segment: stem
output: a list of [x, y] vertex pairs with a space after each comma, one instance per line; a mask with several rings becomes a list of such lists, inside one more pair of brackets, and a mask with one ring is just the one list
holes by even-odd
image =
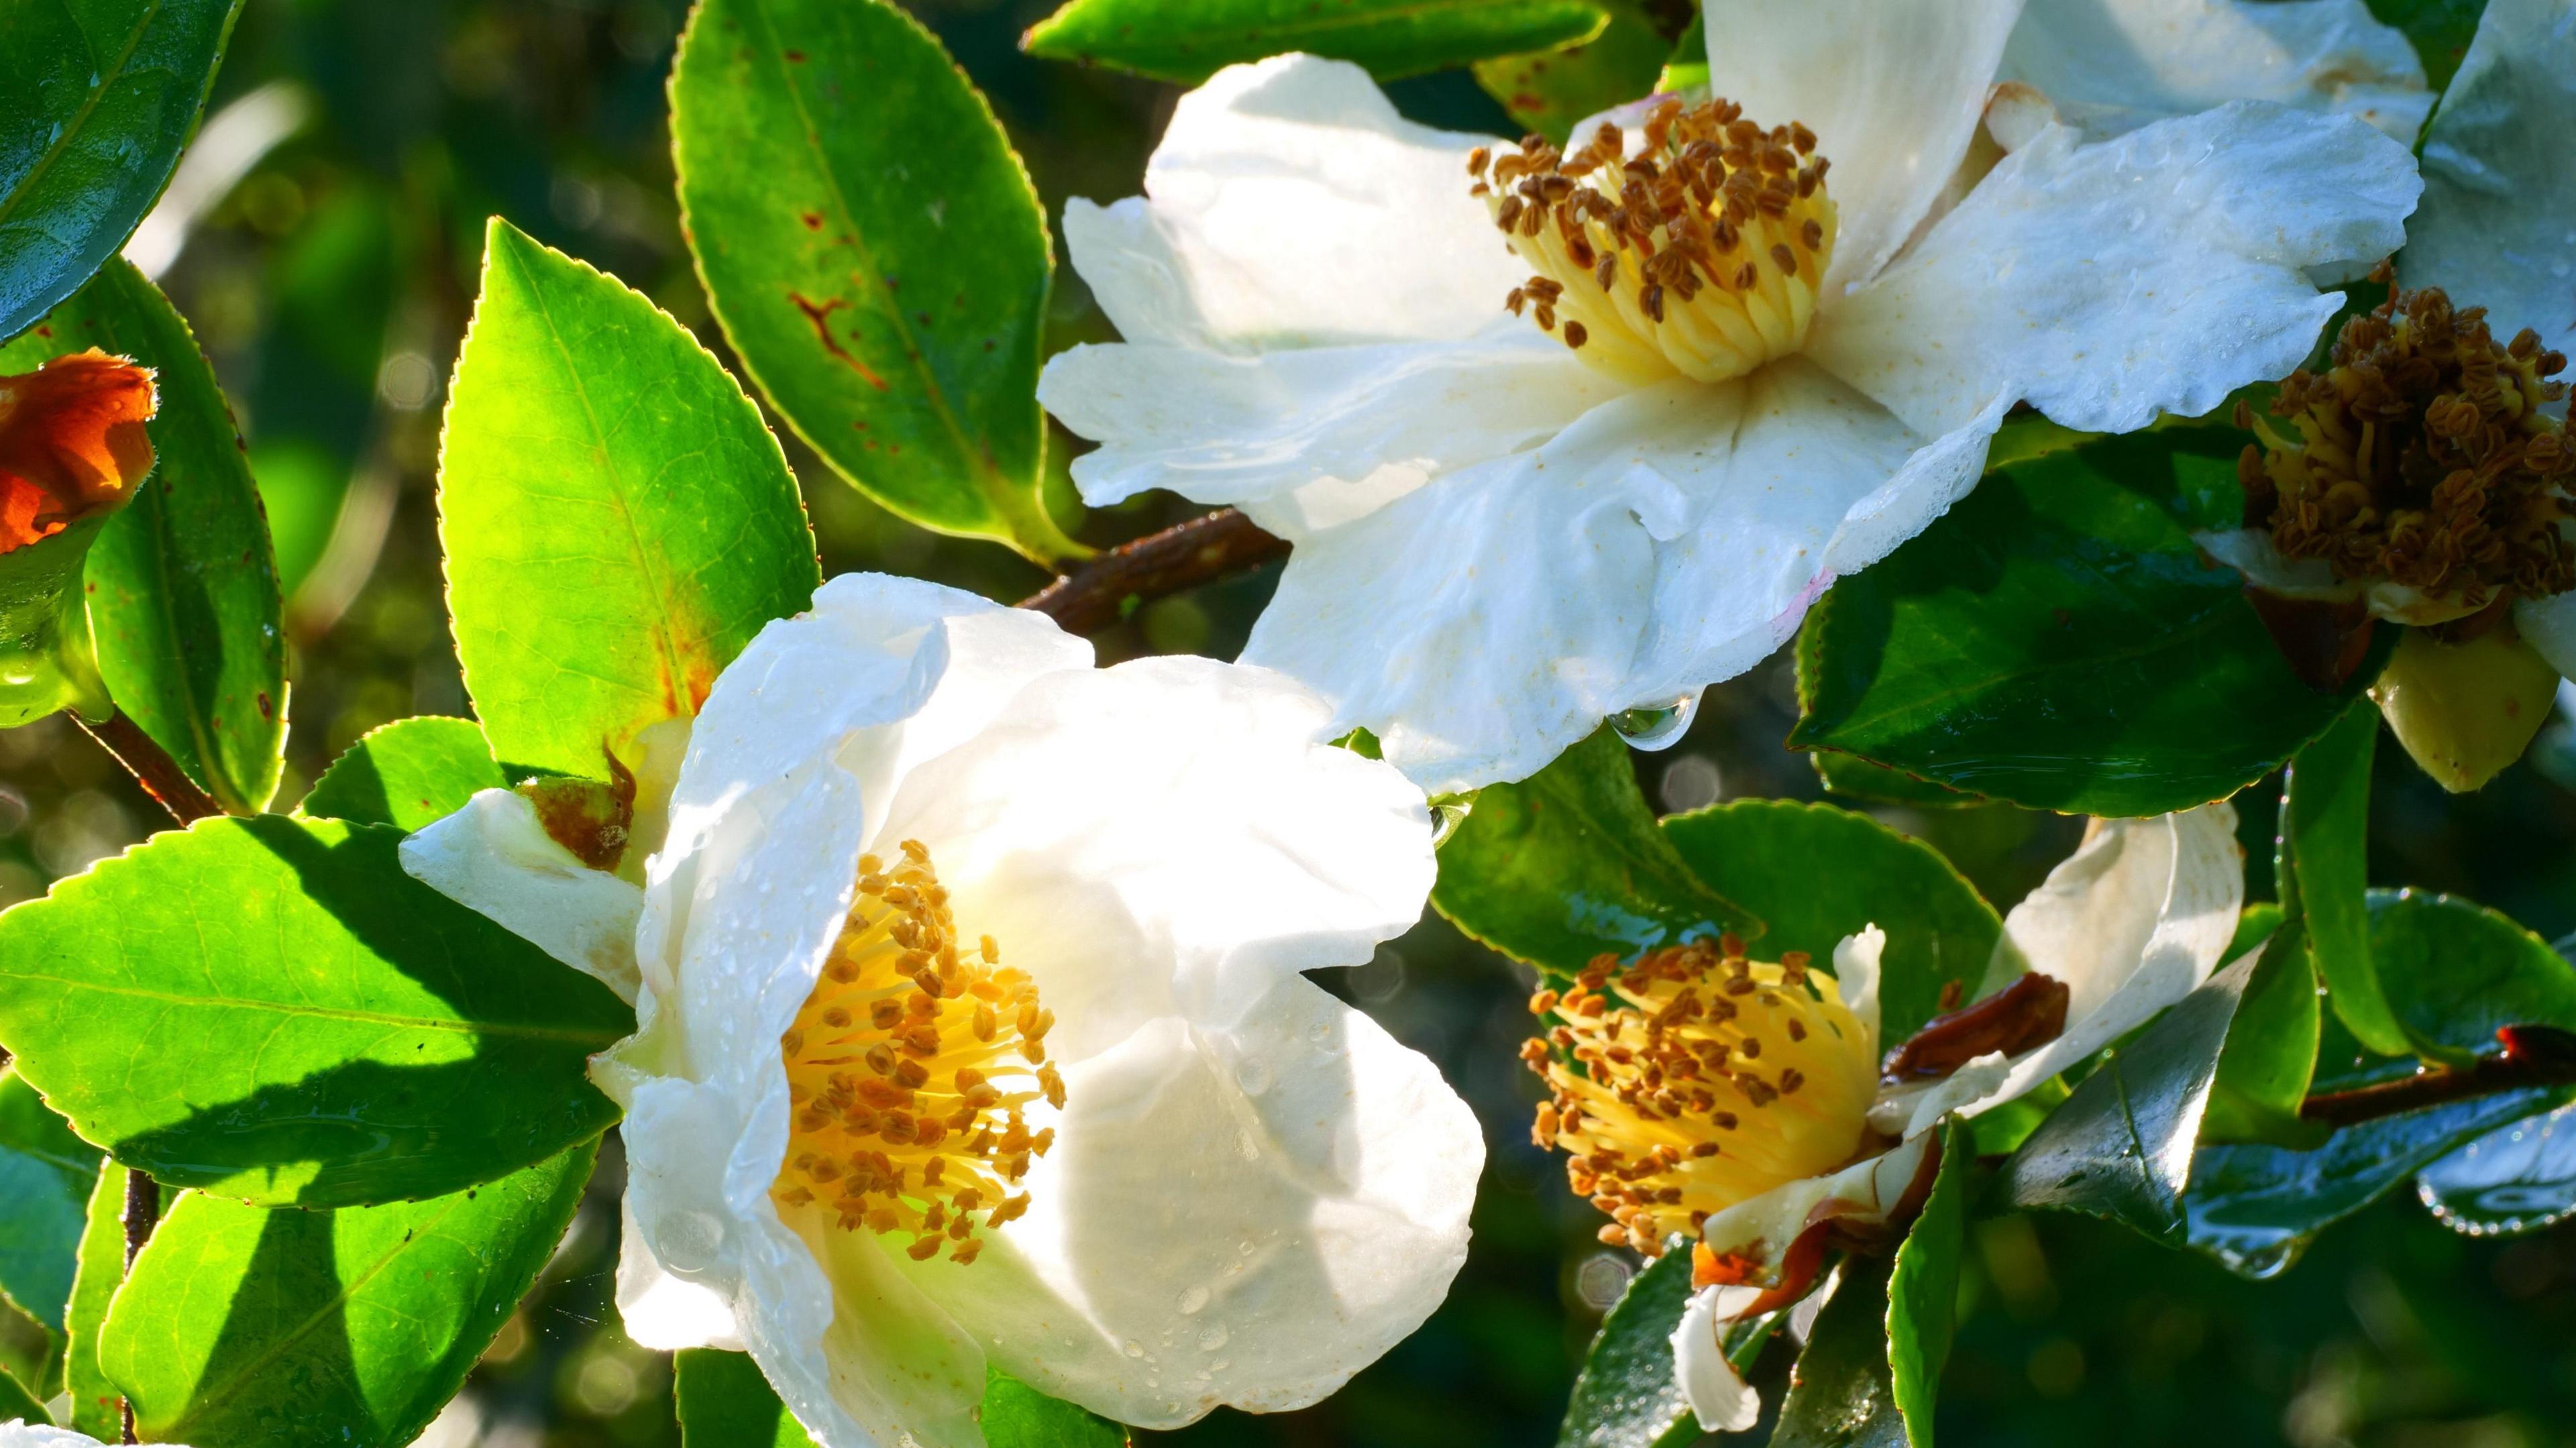
[[134, 776], [153, 797], [183, 826], [224, 813], [223, 808], [188, 776], [175, 760], [122, 710], [112, 710], [104, 721], [93, 723], [74, 712], [73, 717]]
[[1126, 616], [1142, 602], [1176, 593], [1284, 556], [1290, 545], [1259, 528], [1241, 512], [1226, 508], [1099, 554], [1018, 605], [1046, 613], [1070, 633], [1089, 636]]
[[[161, 1191], [158, 1183], [142, 1170], [129, 1168], [126, 1175], [124, 1208], [122, 1217], [125, 1239], [124, 1266], [129, 1276], [137, 1258], [152, 1234], [160, 1215]], [[138, 1441], [134, 1413], [130, 1399], [121, 1399], [122, 1441], [130, 1445]]]
[[2342, 1127], [2443, 1104], [2519, 1089], [2576, 1084], [2576, 1035], [2545, 1026], [2517, 1025], [2498, 1029], [2500, 1049], [2459, 1068], [2432, 1067], [2398, 1080], [2311, 1096], [2301, 1104], [2301, 1117]]

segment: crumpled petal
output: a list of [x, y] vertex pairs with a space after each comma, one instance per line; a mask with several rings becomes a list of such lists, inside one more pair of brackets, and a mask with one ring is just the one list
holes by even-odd
[[2023, 0], [1812, 0], [1790, 5], [1768, 0], [1708, 0], [1705, 17], [1713, 93], [1734, 101], [1764, 127], [1802, 122], [1818, 136], [1818, 151], [1832, 162], [1829, 186], [1839, 214], [1838, 236], [1822, 294], [1829, 298], [1875, 275], [1914, 230], [1968, 148]]
[[1526, 271], [1498, 241], [1484, 202], [1468, 194], [1467, 153], [1491, 138], [1435, 130], [1403, 120], [1361, 67], [1304, 55], [1284, 55], [1224, 69], [1182, 99], [1144, 174], [1145, 195], [1102, 208], [1077, 199], [1065, 208], [1065, 235], [1074, 266], [1125, 339], [1232, 351], [1464, 337], [1491, 318]]
[[2340, 298], [2317, 293], [2305, 268], [2387, 254], [2400, 244], [2420, 186], [2407, 150], [2357, 120], [2240, 101], [2205, 113], [2155, 123], [2099, 145], [2082, 145], [2072, 128], [2053, 127], [2008, 156], [1883, 277], [1819, 315], [1808, 353], [1928, 436], [1946, 432], [2004, 399], [2024, 398], [2067, 427], [2116, 433], [2144, 426], [2158, 414], [2203, 415], [2241, 384], [2284, 376], [2304, 360]]
[[2043, 91], [2064, 118], [2098, 141], [2167, 117], [2189, 114], [2233, 100], [2265, 100], [2303, 109], [2352, 115], [2410, 146], [2433, 104], [2433, 94], [2415, 49], [2402, 33], [2376, 19], [2361, 0], [2030, 0], [2005, 52], [2002, 75]]
[[1700, 1429], [1707, 1433], [1739, 1433], [1755, 1427], [1760, 1415], [1760, 1397], [1735, 1371], [1726, 1357], [1720, 1335], [1723, 1324], [1759, 1296], [1758, 1289], [1720, 1286], [1700, 1289], [1691, 1296], [1670, 1341], [1674, 1353], [1676, 1378]]
[[2576, 13], [2558, 0], [2491, 0], [2425, 138], [2421, 162], [2426, 194], [2401, 261], [2400, 279], [2407, 288], [2442, 286], [2460, 306], [2486, 306], [2496, 337], [2509, 338], [2525, 326], [2537, 331], [2545, 348], [2566, 351], [2576, 346], [2576, 283], [2571, 283], [2570, 256], [2576, 249], [2576, 169], [2568, 165], [2564, 139], [2576, 130]]
[[1790, 1182], [1710, 1216], [1702, 1227], [1701, 1246], [1719, 1258], [1733, 1258], [1732, 1270], [1750, 1280], [1732, 1285], [1797, 1287], [1804, 1284], [1777, 1284], [1775, 1277], [1793, 1245], [1806, 1232], [1846, 1220], [1859, 1229], [1884, 1222], [1904, 1201], [1924, 1169], [1934, 1135], [1919, 1135], [1832, 1174]]
[[1222, 1403], [1253, 1411], [1285, 1411], [1318, 1401], [1414, 1330], [1435, 1309], [1466, 1254], [1468, 1210], [1484, 1154], [1478, 1123], [1430, 1062], [1308, 981], [1282, 977], [1230, 1027], [1166, 1016], [1068, 1067], [1060, 1143], [1028, 1179], [1033, 1208], [975, 1263], [898, 1264], [991, 1345], [997, 1364], [1017, 1378], [1141, 1428], [1177, 1428]]
[[2576, 593], [2563, 593], [2540, 599], [2520, 599], [2513, 605], [2513, 621], [2517, 632], [2563, 677], [2576, 676]]
[[462, 808], [405, 838], [398, 848], [404, 872], [512, 931], [563, 963], [601, 980], [630, 1005], [637, 999], [638, 975], [634, 947], [643, 894], [636, 886], [612, 874], [590, 868], [546, 833], [530, 800], [508, 789], [480, 790]]
[[2384, 579], [2352, 580], [2335, 578], [2331, 565], [2321, 558], [2292, 559], [2282, 554], [2266, 528], [2195, 532], [2194, 541], [2210, 555], [2244, 573], [2250, 584], [2285, 598], [2330, 602], [2365, 600], [2372, 616], [2400, 623], [2422, 626], [2446, 622], [2476, 612], [2484, 604], [2472, 604], [2461, 596], [2433, 596], [2415, 587]]

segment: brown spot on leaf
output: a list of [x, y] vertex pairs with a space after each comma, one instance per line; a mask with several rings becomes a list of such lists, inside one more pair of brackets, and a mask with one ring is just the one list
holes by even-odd
[[836, 298], [819, 304], [792, 290], [788, 294], [792, 303], [807, 317], [828, 354], [855, 370], [875, 390], [885, 392], [890, 390], [886, 381], [862, 360], [847, 350], [832, 333], [828, 319], [832, 312], [848, 304], [848, 298]]
[[820, 232], [824, 227], [824, 217], [818, 212], [809, 211], [802, 213], [801, 218], [804, 225], [810, 230]]

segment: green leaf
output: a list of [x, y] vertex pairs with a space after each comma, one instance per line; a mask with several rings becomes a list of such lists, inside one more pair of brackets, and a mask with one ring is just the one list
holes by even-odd
[[2446, 1226], [2469, 1235], [2521, 1234], [2550, 1226], [2576, 1215], [2576, 1107], [2561, 1107], [2551, 1112], [2511, 1123], [2459, 1147], [2424, 1168], [2416, 1181], [2424, 1205]]
[[2191, 1174], [2194, 1148], [2232, 1017], [2257, 964], [2249, 959], [2223, 969], [2124, 1045], [2112, 1050], [2002, 1166], [1996, 1188], [2001, 1200], [2015, 1207], [2072, 1210], [2120, 1222], [2159, 1240], [2180, 1240], [2185, 1221], [2178, 1201]]
[[2278, 879], [2294, 880], [2309, 943], [2335, 1013], [2361, 1043], [2382, 1054], [2398, 1054], [2410, 1049], [2406, 1034], [2390, 1010], [2372, 964], [2366, 876], [2366, 838], [2371, 770], [2380, 721], [2377, 705], [2366, 699], [2351, 704], [2337, 721], [2296, 755], [2285, 774]]
[[1704, 6], [1692, 4], [1688, 25], [1673, 46], [1653, 88], [1656, 92], [1678, 92], [1694, 88], [1704, 88], [1712, 84], [1705, 31]]
[[1678, 1384], [1671, 1340], [1692, 1292], [1691, 1252], [1677, 1244], [1632, 1276], [1588, 1348], [1557, 1438], [1558, 1448], [1650, 1448], [1690, 1412]]
[[0, 55], [0, 341], [17, 335], [67, 297], [115, 254], [164, 188], [202, 109], [241, 0], [48, 0], [8, 6]]
[[1195, 0], [1187, 5], [1161, 0], [1072, 0], [1025, 34], [1022, 48], [1039, 57], [1106, 66], [1193, 85], [1226, 65], [1293, 51], [1359, 63], [1384, 80], [1488, 59], [1582, 43], [1601, 33], [1609, 18], [1595, 0], [1339, 0], [1329, 6], [1309, 0]]
[[1472, 70], [1479, 85], [1508, 111], [1516, 125], [1563, 145], [1575, 124], [1591, 116], [1650, 94], [1671, 48], [1642, 6], [1631, 0], [1598, 0], [1609, 20], [1597, 35], [1579, 45], [1477, 61]]
[[988, 1369], [988, 1383], [981, 1409], [981, 1423], [989, 1448], [1119, 1448], [1128, 1441], [1126, 1432], [1119, 1425], [1070, 1403], [1049, 1396], [995, 1369]]
[[16, 727], [75, 706], [95, 716], [105, 713], [107, 701], [76, 606], [84, 559], [110, 519], [102, 514], [76, 522], [58, 533], [0, 555], [0, 728]]
[[114, 1296], [123, 1281], [125, 1240], [122, 1222], [127, 1170], [111, 1160], [104, 1162], [88, 1200], [78, 1250], [78, 1266], [66, 1315], [65, 1390], [70, 1405], [70, 1427], [106, 1442], [116, 1442], [121, 1435], [120, 1390], [108, 1380], [98, 1362], [98, 1342]]
[[456, 810], [481, 789], [510, 787], [516, 780], [494, 759], [480, 727], [470, 720], [421, 715], [384, 725], [363, 736], [328, 767], [299, 807], [299, 814], [359, 823], [394, 825], [408, 834]]
[[100, 1362], [134, 1405], [139, 1433], [148, 1440], [202, 1445], [293, 1443], [400, 1444], [410, 1442], [454, 1394], [558, 1245], [589, 1181], [597, 1147], [593, 1140], [495, 1182], [425, 1201], [327, 1211], [264, 1210], [189, 1192], [166, 1213], [115, 1300], [100, 1345]]
[[2448, 895], [2407, 890], [2371, 892], [2371, 949], [2388, 1002], [2418, 1054], [2456, 1066], [2496, 1049], [2496, 1029], [2526, 1022], [2576, 1030], [2576, 972], [2551, 946], [2500, 913]]
[[637, 292], [495, 220], [489, 230], [481, 294], [456, 370], [444, 431], [439, 501], [453, 627], [466, 685], [496, 754], [521, 766], [604, 779], [606, 754], [632, 761], [634, 735], [662, 719], [692, 716], [719, 672], [768, 621], [806, 609], [821, 577], [795, 483], [754, 405], [687, 331]]
[[1887, 1333], [1891, 1396], [1898, 1406], [1913, 1448], [1932, 1448], [1934, 1440], [1933, 1409], [1956, 1330], [1956, 1302], [1967, 1220], [1968, 1180], [1976, 1159], [1973, 1135], [1965, 1122], [1952, 1120], [1943, 1127], [1942, 1158], [1933, 1187], [1916, 1222], [1896, 1252], [1888, 1289]]
[[130, 264], [116, 258], [34, 330], [0, 351], [0, 374], [31, 371], [48, 359], [94, 347], [156, 369], [160, 410], [147, 427], [158, 459], [151, 475], [104, 528], [86, 558], [85, 581], [97, 666], [115, 702], [205, 790], [230, 811], [249, 813], [265, 808], [281, 775], [287, 696], [279, 582], [258, 493], [230, 409], [188, 325], [156, 287]]
[[1892, 1258], [1855, 1255], [1844, 1259], [1835, 1293], [1819, 1312], [1808, 1342], [1792, 1370], [1791, 1383], [1768, 1448], [1907, 1448], [1906, 1428], [1890, 1374], [1888, 1331]]
[[1890, 558], [1837, 584], [1806, 620], [1798, 642], [1800, 718], [1789, 739], [1793, 747], [1839, 749], [1943, 785], [2041, 808], [2109, 816], [2151, 816], [2222, 798], [2274, 768], [2329, 725], [2370, 680], [2367, 666], [2338, 693], [2315, 692], [2293, 675], [2230, 570], [2206, 566], [2183, 521], [2210, 487], [2207, 429], [2173, 429], [2049, 451], [1988, 473], [1976, 491]]
[[2437, 93], [2447, 89], [2481, 21], [2487, 0], [2369, 0], [2369, 9], [2378, 20], [2403, 32], [2414, 46], [2425, 67], [2431, 88]]
[[0, 1422], [15, 1420], [31, 1424], [50, 1424], [51, 1420], [38, 1400], [12, 1376], [0, 1371]]
[[2320, 1045], [2321, 1013], [2303, 920], [2292, 918], [2272, 935], [2257, 959], [2238, 1004], [2222, 1051], [2200, 1135], [2203, 1141], [2263, 1140], [2291, 1146], [2315, 1146], [2328, 1130], [2298, 1115], [2310, 1084]]
[[0, 919], [0, 1037], [18, 1056], [18, 1069], [88, 1138], [162, 1181], [272, 1205], [338, 1206], [441, 1194], [527, 1166], [599, 1133], [616, 1113], [585, 1077], [586, 1058], [632, 1031], [632, 1014], [601, 985], [402, 873], [396, 855], [400, 829], [271, 816], [205, 820], [105, 862]]
[[1985, 802], [1983, 797], [1947, 788], [1892, 768], [1834, 750], [1818, 748], [1808, 754], [1819, 781], [1828, 793], [1851, 799], [1919, 808], [1963, 808]]
[[1768, 922], [1761, 950], [1768, 959], [1790, 950], [1804, 951], [1830, 973], [1836, 943], [1874, 923], [1888, 934], [1881, 979], [1882, 1041], [1902, 1041], [1936, 1014], [1944, 982], [1957, 981], [1971, 994], [1979, 987], [2001, 931], [2001, 918], [1967, 881], [1933, 848], [1862, 815], [1830, 805], [1774, 800], [1742, 800], [1664, 819], [1661, 826], [1682, 857], [1708, 886]]
[[779, 1400], [748, 1353], [693, 1348], [676, 1354], [674, 1384], [683, 1448], [813, 1448], [813, 1442]]
[[1734, 929], [1751, 938], [1760, 925], [1740, 907], [1703, 883], [1659, 828], [1637, 785], [1627, 746], [1606, 726], [1525, 781], [1485, 787], [1439, 852], [1440, 875], [1431, 899], [1435, 907], [1469, 936], [1546, 972], [1570, 976], [1603, 952], [1620, 955]]
[[0, 1288], [14, 1304], [55, 1332], [63, 1331], [88, 1201], [101, 1165], [100, 1152], [78, 1138], [20, 1075], [13, 1070], [0, 1073]]
[[1046, 429], [1035, 396], [1053, 261], [1043, 210], [1025, 171], [990, 108], [927, 29], [885, 0], [703, 0], [681, 46], [672, 81], [673, 142], [684, 228], [715, 314], [747, 370], [791, 428], [844, 476], [889, 510], [931, 529], [1007, 542], [1043, 565], [1087, 553], [1050, 520], [1040, 497]]

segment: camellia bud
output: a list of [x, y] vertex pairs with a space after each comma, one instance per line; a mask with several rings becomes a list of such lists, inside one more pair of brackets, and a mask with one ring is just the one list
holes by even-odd
[[2448, 791], [2466, 792], [2480, 787], [2520, 756], [2547, 717], [2560, 679], [2556, 671], [2505, 622], [2456, 644], [2441, 641], [2425, 629], [2408, 629], [2371, 693], [2396, 736], [2419, 765]]

